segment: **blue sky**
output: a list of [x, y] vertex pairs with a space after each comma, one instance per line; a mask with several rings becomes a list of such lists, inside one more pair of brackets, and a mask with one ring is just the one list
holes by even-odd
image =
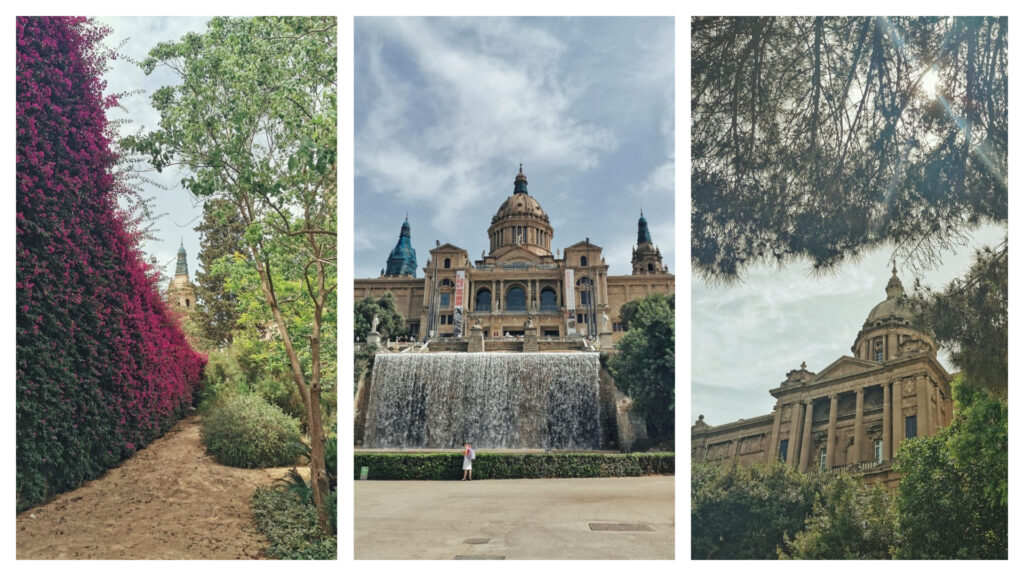
[[[709, 284], [695, 276], [691, 276], [691, 384], [690, 425], [703, 413], [708, 424], [717, 425], [771, 413], [776, 400], [767, 392], [785, 380], [787, 372], [806, 362], [808, 371], [818, 372], [842, 356], [851, 354], [850, 348], [871, 309], [886, 298], [885, 287], [891, 274], [891, 250], [879, 249], [856, 261], [840, 266], [834, 274], [819, 276], [810, 274], [808, 265], [794, 264], [781, 269], [765, 268], [753, 269], [741, 283], [729, 286]], [[975, 247], [1000, 243], [1005, 235], [1005, 227], [990, 224], [976, 231], [968, 245], [943, 252], [940, 267], [919, 273], [923, 284], [939, 288], [968, 271]], [[915, 276], [907, 267], [898, 267], [898, 275], [908, 292], [913, 288]], [[944, 352], [940, 351], [940, 361], [950, 373], [955, 371]]]
[[[178, 247], [183, 240], [188, 257], [189, 271], [194, 281], [198, 265], [199, 235], [194, 229], [202, 220], [202, 204], [178, 183], [186, 175], [175, 167], [161, 173], [149, 172], [144, 175], [170, 189], [144, 184], [145, 195], [153, 197], [154, 213], [159, 216], [155, 223], [157, 241], [146, 242], [143, 248], [147, 256], [155, 256], [167, 276], [173, 276]], [[160, 67], [147, 77], [138, 66], [123, 58], [110, 62], [104, 78], [107, 84], [106, 93], [140, 92], [122, 99], [121, 104], [126, 110], [113, 109], [107, 112], [111, 120], [128, 118], [132, 120], [120, 128], [121, 135], [134, 133], [143, 127], [147, 132], [158, 127], [159, 115], [150, 104], [151, 95], [159, 87], [177, 82], [176, 76]], [[177, 40], [190, 31], [205, 32], [208, 17], [99, 17], [95, 19], [113, 29], [104, 42], [111, 48], [125, 42], [118, 52], [139, 62], [146, 57], [150, 49], [160, 42]]]
[[586, 238], [603, 247], [611, 274], [628, 274], [639, 214], [642, 208], [669, 270], [675, 272], [674, 179], [674, 19], [665, 18], [355, 18], [355, 141], [355, 278], [377, 277], [396, 241], [404, 216], [408, 212], [421, 273], [435, 240], [460, 246], [475, 260], [488, 246], [486, 230], [496, 209], [511, 192], [520, 161], [529, 180], [529, 190], [547, 212], [554, 228], [553, 248], [562, 249]]

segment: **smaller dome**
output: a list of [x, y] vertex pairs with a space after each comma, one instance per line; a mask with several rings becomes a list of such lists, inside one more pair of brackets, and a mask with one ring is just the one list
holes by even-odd
[[892, 275], [886, 287], [886, 291], [887, 299], [876, 305], [871, 311], [865, 323], [865, 326], [874, 324], [875, 322], [895, 317], [905, 319], [909, 319], [911, 312], [903, 303], [904, 290], [901, 282], [897, 275], [894, 266]]

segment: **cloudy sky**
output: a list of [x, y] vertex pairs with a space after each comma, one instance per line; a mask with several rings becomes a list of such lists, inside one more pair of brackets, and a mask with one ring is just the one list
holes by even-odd
[[670, 18], [360, 18], [355, 18], [355, 277], [377, 277], [397, 239], [402, 220], [408, 212], [421, 273], [435, 240], [457, 244], [476, 260], [488, 246], [486, 230], [495, 211], [511, 192], [520, 161], [529, 180], [529, 190], [547, 212], [554, 228], [552, 247], [560, 249], [587, 238], [604, 248], [611, 274], [628, 274], [639, 214], [642, 208], [667, 265], [674, 273], [674, 21]]
[[[187, 252], [190, 274], [194, 280], [198, 265], [199, 235], [194, 229], [202, 220], [202, 205], [178, 183], [185, 175], [177, 169], [173, 168], [162, 173], [150, 172], [144, 175], [170, 189], [166, 190], [145, 184], [146, 196], [153, 196], [154, 213], [161, 216], [155, 222], [157, 241], [148, 242], [142, 247], [148, 256], [155, 256], [168, 276], [173, 276], [179, 242], [183, 241]], [[131, 119], [119, 129], [123, 135], [134, 133], [143, 127], [147, 132], [158, 126], [159, 116], [149, 103], [152, 93], [161, 86], [176, 83], [176, 76], [160, 67], [147, 77], [137, 65], [124, 58], [111, 61], [105, 77], [108, 93], [134, 92], [120, 101], [125, 110], [108, 110], [108, 119]], [[158, 42], [178, 40], [188, 32], [203, 32], [206, 28], [207, 17], [99, 17], [96, 19], [113, 29], [104, 42], [112, 48], [124, 42], [118, 51], [132, 60], [141, 61]]]
[[[808, 371], [819, 372], [843, 355], [851, 355], [851, 346], [871, 309], [886, 298], [885, 287], [891, 274], [891, 251], [879, 250], [864, 257], [861, 261], [841, 266], [833, 276], [812, 277], [809, 265], [795, 264], [782, 269], [757, 269], [747, 275], [742, 283], [726, 287], [707, 283], [692, 276], [691, 325], [691, 425], [702, 413], [710, 426], [772, 413], [775, 401], [768, 391], [785, 380], [787, 372], [806, 362]], [[922, 274], [922, 283], [937, 288], [967, 272], [975, 246], [994, 245], [1004, 239], [1005, 227], [989, 226], [976, 231], [970, 245], [943, 254], [941, 267]], [[898, 269], [898, 275], [908, 292], [913, 286], [915, 278], [909, 269]], [[956, 371], [941, 351], [939, 360], [949, 372]]]

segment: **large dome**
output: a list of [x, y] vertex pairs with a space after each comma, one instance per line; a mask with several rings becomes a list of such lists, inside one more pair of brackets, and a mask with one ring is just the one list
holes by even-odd
[[538, 201], [528, 194], [527, 179], [520, 164], [519, 172], [515, 179], [514, 193], [506, 198], [497, 211], [488, 230], [491, 256], [498, 257], [525, 249], [540, 257], [551, 256], [551, 241], [553, 230], [549, 222], [549, 218], [540, 205]]
[[514, 194], [508, 197], [501, 205], [492, 220], [492, 224], [507, 218], [518, 217], [532, 217], [541, 219], [546, 222], [550, 221], [537, 200], [528, 194], [527, 185], [527, 179], [520, 164], [519, 172], [515, 180]]

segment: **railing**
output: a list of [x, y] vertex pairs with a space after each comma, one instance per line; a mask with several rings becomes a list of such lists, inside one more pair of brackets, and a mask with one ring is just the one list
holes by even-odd
[[854, 473], [861, 473], [891, 467], [891, 461], [885, 460], [880, 462], [876, 460], [868, 460], [844, 465], [833, 466], [828, 472], [835, 474], [841, 472]]

